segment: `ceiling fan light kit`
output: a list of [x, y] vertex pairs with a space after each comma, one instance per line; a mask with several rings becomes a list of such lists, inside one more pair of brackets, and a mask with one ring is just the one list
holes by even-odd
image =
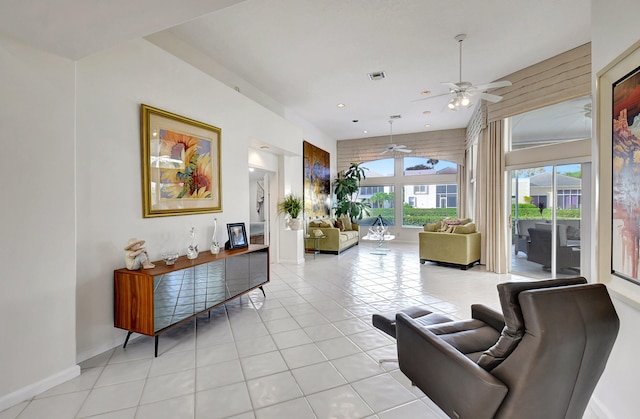
[[475, 85], [466, 81], [462, 81], [462, 43], [466, 38], [467, 34], [457, 34], [454, 39], [459, 43], [459, 82], [443, 82], [442, 84], [448, 87], [450, 92], [433, 96], [419, 100], [431, 99], [442, 96], [449, 95], [455, 95], [448, 103], [447, 106], [450, 110], [456, 111], [461, 108], [468, 108], [473, 105], [472, 98], [476, 98], [480, 100], [486, 100], [495, 103], [502, 100], [502, 96], [486, 93], [487, 90], [501, 87], [512, 86], [511, 82], [506, 80], [489, 83]]

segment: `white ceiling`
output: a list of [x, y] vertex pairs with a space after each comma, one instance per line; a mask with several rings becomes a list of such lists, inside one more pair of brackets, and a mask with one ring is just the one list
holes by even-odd
[[[347, 139], [388, 135], [390, 115], [403, 115], [392, 127], [395, 134], [465, 127], [473, 110], [454, 111], [444, 110], [448, 97], [417, 101], [422, 90], [431, 90], [433, 95], [448, 92], [441, 82], [458, 81], [459, 57], [455, 34], [464, 33], [462, 79], [478, 84], [497, 80], [515, 71], [590, 41], [590, 2], [586, 0], [321, 0], [108, 0], [5, 0], [0, 3], [0, 31], [23, 42], [68, 58], [77, 59], [128, 40], [162, 31], [187, 43], [227, 69], [334, 138]], [[366, 74], [383, 70], [388, 78], [372, 82]], [[346, 107], [338, 110], [337, 103], [344, 103]]]

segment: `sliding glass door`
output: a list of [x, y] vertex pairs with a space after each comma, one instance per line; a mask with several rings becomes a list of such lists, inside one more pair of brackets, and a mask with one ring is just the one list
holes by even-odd
[[544, 278], [574, 276], [580, 273], [581, 265], [581, 233], [582, 211], [583, 194], [583, 164], [568, 164], [552, 166], [534, 167], [510, 171], [511, 184], [512, 254], [511, 271], [533, 277]]

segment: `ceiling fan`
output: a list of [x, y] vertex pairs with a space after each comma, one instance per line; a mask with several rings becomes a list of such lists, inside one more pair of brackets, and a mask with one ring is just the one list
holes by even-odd
[[450, 109], [456, 111], [461, 107], [468, 107], [472, 105], [471, 98], [483, 99], [495, 103], [500, 101], [503, 97], [498, 95], [486, 93], [487, 90], [501, 87], [512, 86], [511, 82], [506, 80], [494, 82], [475, 85], [467, 81], [462, 81], [462, 43], [466, 38], [467, 34], [459, 34], [454, 38], [459, 44], [459, 82], [443, 82], [442, 84], [448, 87], [450, 92], [425, 98], [419, 100], [431, 99], [447, 95], [455, 95], [446, 106]]
[[391, 116], [389, 121], [390, 127], [390, 142], [383, 151], [378, 154], [382, 155], [390, 152], [394, 152], [411, 153], [413, 150], [407, 149], [405, 145], [400, 145], [393, 143], [393, 139], [392, 126], [394, 119], [398, 119], [401, 117], [398, 115], [396, 116]]

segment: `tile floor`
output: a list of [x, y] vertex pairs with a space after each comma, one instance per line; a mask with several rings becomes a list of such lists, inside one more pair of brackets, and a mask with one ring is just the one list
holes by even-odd
[[339, 256], [319, 255], [300, 265], [272, 265], [271, 282], [265, 287], [266, 299], [258, 290], [195, 320], [160, 336], [159, 357], [153, 358], [154, 339], [143, 336], [131, 340], [127, 348], [117, 347], [81, 363], [81, 376], [0, 413], [0, 419], [61, 418], [143, 419], [184, 418], [284, 419], [329, 418], [445, 418], [444, 414], [405, 378], [395, 362], [378, 365], [377, 359], [395, 357], [395, 341], [371, 326], [371, 314], [414, 305], [424, 305], [455, 318], [469, 318], [471, 303], [481, 302], [499, 308], [495, 284], [524, 278], [488, 273], [480, 265], [465, 271], [428, 264], [419, 265], [417, 246], [393, 242], [387, 255], [372, 255], [372, 244], [363, 243]]

